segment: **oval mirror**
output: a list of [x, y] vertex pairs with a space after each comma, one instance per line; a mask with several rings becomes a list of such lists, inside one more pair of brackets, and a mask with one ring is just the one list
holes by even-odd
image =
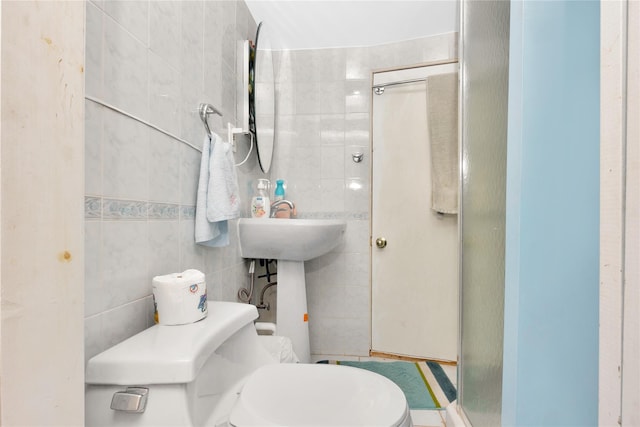
[[250, 130], [254, 136], [261, 170], [265, 173], [269, 171], [272, 159], [275, 130], [275, 83], [274, 78], [273, 55], [269, 33], [262, 21], [258, 26], [256, 35], [253, 59], [253, 82], [250, 100]]

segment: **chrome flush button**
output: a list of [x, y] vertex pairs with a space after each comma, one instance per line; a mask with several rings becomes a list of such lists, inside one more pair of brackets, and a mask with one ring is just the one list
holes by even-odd
[[141, 387], [128, 387], [125, 391], [117, 392], [112, 396], [111, 409], [117, 411], [121, 411], [135, 413], [141, 413], [145, 411], [149, 389]]

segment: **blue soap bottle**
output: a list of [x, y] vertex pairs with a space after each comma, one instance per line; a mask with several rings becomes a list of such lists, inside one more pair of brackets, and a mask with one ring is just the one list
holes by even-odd
[[284, 182], [281, 178], [276, 181], [276, 187], [274, 193], [274, 201], [284, 200], [285, 196], [285, 191], [283, 186]]

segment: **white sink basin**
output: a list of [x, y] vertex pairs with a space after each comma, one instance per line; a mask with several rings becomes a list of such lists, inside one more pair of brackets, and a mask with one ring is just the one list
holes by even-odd
[[289, 219], [267, 218], [243, 218], [238, 220], [238, 235], [241, 256], [245, 258], [272, 259], [291, 261], [306, 261], [327, 253], [337, 246], [343, 241], [346, 228], [346, 220], [320, 219]]

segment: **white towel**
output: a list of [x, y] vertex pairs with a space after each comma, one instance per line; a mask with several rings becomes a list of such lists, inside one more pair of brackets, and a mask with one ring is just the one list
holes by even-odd
[[432, 204], [432, 209], [438, 213], [458, 214], [458, 193], [459, 171], [458, 148], [458, 73], [431, 75], [427, 79], [427, 101], [429, 134], [431, 154]]
[[195, 241], [200, 244], [213, 247], [227, 246], [229, 242], [228, 225], [227, 220], [238, 218], [240, 214], [240, 202], [235, 165], [230, 143], [223, 141], [216, 133], [206, 137], [203, 146], [200, 172], [197, 195], [195, 226]]

